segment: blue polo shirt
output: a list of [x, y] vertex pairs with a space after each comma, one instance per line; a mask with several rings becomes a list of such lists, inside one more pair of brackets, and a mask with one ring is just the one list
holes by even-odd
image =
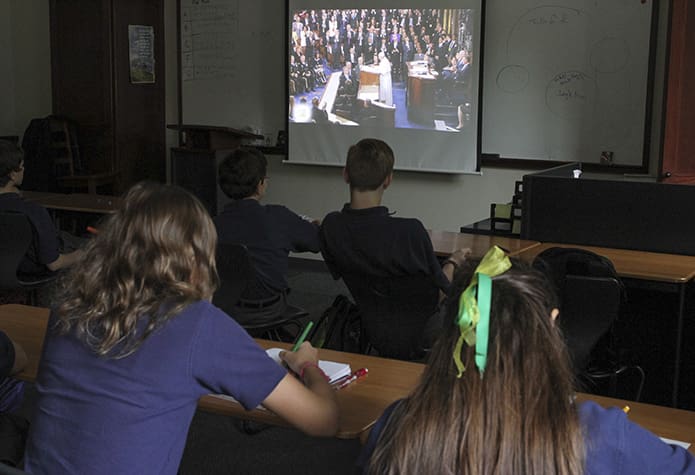
[[289, 252], [319, 252], [318, 226], [302, 218], [284, 206], [276, 205], [262, 205], [255, 199], [234, 200], [225, 206], [223, 212], [213, 219], [220, 243], [240, 243], [246, 246], [252, 258], [258, 282], [251, 286], [253, 294], [243, 296], [250, 299], [269, 297], [287, 289], [288, 285], [286, 280]]
[[[647, 474], [670, 475], [695, 475], [695, 457], [683, 448], [667, 444], [650, 432], [629, 420], [626, 414], [619, 408], [605, 409], [590, 400], [578, 405], [580, 423], [584, 427], [586, 448], [585, 475], [636, 475]], [[399, 400], [387, 408], [373, 427], [357, 463], [365, 473], [379, 437]]]
[[353, 209], [346, 203], [341, 211], [328, 214], [323, 220], [320, 231], [321, 249], [324, 259], [334, 278], [338, 279], [345, 274], [385, 276], [431, 275], [435, 286], [445, 291], [449, 288], [449, 283], [434, 252], [429, 235], [420, 221], [413, 218], [393, 217], [386, 206], [380, 206], [363, 209]]
[[20, 264], [19, 270], [21, 273], [32, 274], [47, 272], [45, 265], [53, 262], [59, 258], [60, 243], [56, 228], [47, 210], [38, 204], [24, 200], [18, 193], [2, 193], [0, 197], [0, 211], [9, 211], [24, 214], [29, 220], [33, 227], [33, 240], [29, 250]]
[[254, 408], [268, 397], [287, 371], [272, 360], [234, 320], [208, 302], [200, 301], [190, 305], [151, 334], [134, 353], [119, 359], [100, 357], [72, 335], [61, 335], [52, 330], [54, 321], [50, 321], [36, 384], [38, 398], [25, 453], [25, 468], [30, 474], [176, 474], [183, 452], [189, 426], [200, 397], [211, 392], [232, 395], [247, 409]]

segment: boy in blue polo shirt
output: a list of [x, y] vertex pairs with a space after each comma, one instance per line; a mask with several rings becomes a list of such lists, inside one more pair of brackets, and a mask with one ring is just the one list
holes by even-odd
[[63, 252], [61, 238], [53, 222], [46, 209], [37, 204], [24, 200], [21, 195], [20, 189], [24, 175], [24, 159], [23, 152], [15, 145], [7, 141], [0, 140], [0, 211], [9, 211], [24, 214], [31, 222], [34, 232], [32, 245], [20, 264], [19, 272], [26, 274], [37, 274], [44, 273], [48, 270], [55, 271], [69, 267], [77, 261], [82, 254], [82, 250], [74, 250], [70, 252]]
[[267, 159], [260, 151], [251, 148], [238, 148], [222, 161], [218, 170], [219, 187], [232, 200], [214, 220], [220, 243], [240, 243], [246, 246], [251, 256], [255, 272], [255, 278], [242, 296], [243, 301], [264, 301], [272, 303], [262, 306], [247, 307], [240, 305], [231, 313], [241, 325], [271, 323], [286, 307], [288, 258], [290, 252], [319, 252], [318, 224], [301, 217], [284, 206], [260, 204], [268, 188]]

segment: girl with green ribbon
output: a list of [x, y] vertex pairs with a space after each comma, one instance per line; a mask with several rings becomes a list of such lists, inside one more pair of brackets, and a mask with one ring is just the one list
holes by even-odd
[[620, 408], [605, 409], [590, 401], [574, 404], [574, 377], [566, 347], [555, 320], [558, 314], [553, 288], [544, 276], [518, 262], [513, 262], [498, 248], [492, 248], [481, 261], [467, 260], [456, 273], [446, 305], [446, 325], [432, 351], [421, 381], [409, 397], [391, 405], [373, 427], [359, 462], [367, 474], [558, 474], [563, 475], [609, 473], [695, 473], [695, 458], [685, 450], [665, 445], [659, 438], [630, 422]]

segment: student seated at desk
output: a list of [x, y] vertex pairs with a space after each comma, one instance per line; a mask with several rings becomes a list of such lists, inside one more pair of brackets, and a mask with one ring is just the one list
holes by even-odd
[[[320, 231], [321, 251], [328, 267], [335, 279], [348, 274], [390, 277], [420, 274], [431, 277], [432, 284], [442, 290], [442, 298], [450, 284], [454, 268], [464, 262], [468, 250], [457, 250], [441, 266], [435, 254], [429, 235], [419, 219], [395, 217], [382, 203], [383, 194], [393, 181], [394, 154], [390, 146], [381, 140], [370, 138], [362, 140], [350, 147], [343, 172], [343, 176], [350, 189], [350, 202], [344, 205], [343, 210], [330, 213], [323, 220]], [[432, 315], [436, 315], [437, 309], [432, 308]], [[433, 321], [432, 325], [437, 328], [438, 322]]]
[[358, 463], [369, 474], [441, 473], [460, 474], [695, 474], [695, 458], [683, 448], [669, 445], [636, 424], [619, 408], [605, 409], [592, 402], [576, 403], [574, 399], [573, 375], [567, 350], [555, 320], [559, 316], [551, 286], [541, 274], [511, 262], [499, 248], [493, 248], [480, 263], [468, 262], [457, 272], [447, 304], [448, 323], [432, 351], [428, 365], [419, 384], [409, 397], [390, 406], [374, 426]]
[[[289, 252], [319, 252], [318, 224], [303, 218], [282, 205], [264, 205], [260, 203], [268, 188], [267, 159], [260, 151], [250, 148], [239, 148], [226, 157], [219, 166], [218, 177], [220, 188], [233, 201], [227, 204], [219, 215], [213, 219], [220, 243], [238, 243], [246, 246], [253, 262], [255, 278], [242, 296], [242, 300], [231, 313], [240, 324], [261, 324], [270, 323], [280, 315], [287, 306], [286, 295], [288, 289], [287, 276]], [[269, 304], [258, 305], [261, 301]], [[244, 301], [251, 305], [245, 306]]]
[[[0, 211], [9, 211], [24, 214], [32, 224], [34, 231], [34, 238], [28, 253], [20, 264], [19, 272], [26, 274], [38, 274], [45, 273], [47, 269], [51, 271], [56, 271], [73, 265], [82, 255], [82, 251], [76, 248], [78, 243], [72, 238], [59, 234], [46, 209], [34, 203], [22, 199], [20, 189], [24, 175], [24, 156], [22, 151], [11, 142], [0, 140]], [[73, 241], [68, 243], [63, 241]]]
[[65, 288], [50, 319], [36, 384], [38, 399], [25, 454], [25, 467], [29, 473], [112, 474], [176, 474], [184, 448], [186, 435], [199, 398], [211, 392], [232, 395], [248, 410], [262, 404], [308, 434], [330, 436], [337, 432], [338, 415], [334, 392], [317, 365], [317, 351], [306, 342], [296, 353], [281, 353], [281, 357], [300, 378], [296, 378], [272, 360], [234, 320], [209, 303], [217, 282], [215, 262], [216, 235], [214, 226], [203, 205], [189, 193], [177, 187], [153, 184], [137, 184], [125, 195], [123, 208], [108, 218], [86, 250], [86, 257], [67, 275]]

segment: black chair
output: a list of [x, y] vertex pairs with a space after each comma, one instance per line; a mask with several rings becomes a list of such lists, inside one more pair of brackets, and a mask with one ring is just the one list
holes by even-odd
[[620, 362], [613, 341], [612, 328], [620, 313], [621, 306], [625, 299], [625, 290], [610, 260], [593, 252], [582, 249], [554, 247], [544, 251], [535, 258], [533, 266], [547, 274], [555, 288], [560, 299], [560, 315], [558, 321], [568, 347], [576, 375], [580, 381], [591, 384], [603, 379], [609, 379], [609, 395], [616, 396], [618, 376], [629, 371], [637, 373], [639, 378], [633, 398], [636, 401], [640, 399], [645, 377], [643, 369], [636, 365], [629, 366]]
[[368, 345], [383, 357], [405, 360], [417, 360], [422, 358], [427, 350], [424, 334], [429, 319], [438, 311], [439, 289], [435, 286], [431, 276], [424, 275], [391, 276], [385, 277], [355, 274], [342, 277], [358, 307], [361, 317], [362, 334]]
[[33, 240], [33, 226], [24, 214], [4, 211], [0, 213], [0, 234], [3, 243], [0, 249], [0, 290], [7, 291], [19, 291], [28, 292], [30, 304], [35, 305], [37, 298], [37, 290], [56, 279], [57, 274], [48, 272], [38, 275], [24, 275], [19, 273], [19, 267], [22, 260], [29, 250]]
[[561, 305], [558, 323], [566, 341], [576, 373], [581, 373], [585, 371], [589, 363], [592, 351], [601, 338], [608, 332], [619, 315], [622, 293], [622, 287], [619, 281], [611, 277], [594, 277], [575, 275], [567, 275], [564, 290], [561, 296]]
[[[278, 297], [274, 297], [264, 300], [252, 300], [244, 298], [243, 295], [255, 278], [255, 270], [248, 249], [243, 244], [233, 243], [218, 244], [217, 255], [217, 267], [220, 279], [220, 286], [213, 296], [213, 303], [233, 317], [239, 306], [248, 307], [263, 308], [277, 301]], [[251, 335], [281, 341], [283, 337], [282, 330], [288, 327], [294, 327], [293, 335], [297, 333], [302, 327], [300, 320], [308, 316], [308, 312], [298, 307], [288, 304], [285, 308], [271, 323], [255, 324], [246, 323], [242, 325]]]

